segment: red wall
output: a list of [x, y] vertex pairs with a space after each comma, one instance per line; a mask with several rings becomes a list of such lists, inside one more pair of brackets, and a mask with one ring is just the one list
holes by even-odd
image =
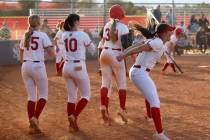
[[[27, 17], [0, 17], [0, 28], [2, 25], [2, 23], [6, 21], [8, 25], [8, 26], [12, 31], [12, 39], [18, 39], [22, 38], [23, 35], [28, 26], [27, 19]], [[84, 16], [86, 17], [81, 17], [81, 28], [85, 28], [94, 29], [98, 26], [101, 27], [103, 26], [103, 17], [96, 17]], [[146, 24], [146, 17], [140, 16], [131, 16], [123, 19], [122, 22], [127, 25], [129, 21], [139, 22], [142, 26], [145, 26]], [[57, 24], [59, 20], [63, 20], [64, 19], [59, 19], [59, 17], [54, 17], [52, 18], [48, 18], [49, 25], [54, 29], [56, 24]], [[178, 18], [177, 16], [177, 24], [180, 24], [184, 17], [183, 16], [179, 16]], [[188, 17], [185, 17], [186, 21], [186, 25], [188, 26], [189, 24], [190, 16], [186, 16]]]

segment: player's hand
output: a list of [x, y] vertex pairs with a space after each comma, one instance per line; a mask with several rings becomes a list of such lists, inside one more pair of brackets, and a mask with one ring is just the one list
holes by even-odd
[[116, 58], [119, 62], [123, 60], [124, 58], [123, 52], [122, 54], [118, 55]]

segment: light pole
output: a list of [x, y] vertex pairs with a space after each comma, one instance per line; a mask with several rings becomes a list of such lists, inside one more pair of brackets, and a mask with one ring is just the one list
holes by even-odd
[[71, 15], [73, 12], [73, 0], [70, 0], [71, 6]]
[[175, 26], [173, 25], [177, 23], [173, 23], [176, 21], [174, 21], [175, 13], [174, 15], [175, 7], [174, 0], [172, 0], [172, 25]]
[[107, 17], [106, 10], [107, 12], [106, 7], [106, 0], [104, 0], [104, 26], [105, 26], [107, 18]]

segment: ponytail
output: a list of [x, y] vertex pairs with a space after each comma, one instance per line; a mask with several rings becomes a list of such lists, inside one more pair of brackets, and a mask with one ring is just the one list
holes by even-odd
[[25, 38], [24, 42], [24, 46], [25, 48], [29, 48], [29, 45], [30, 39], [32, 35], [34, 30], [36, 30], [36, 29], [40, 24], [40, 17], [37, 15], [31, 15], [31, 17], [30, 15], [28, 19], [29, 27], [27, 31], [28, 32], [25, 32], [24, 38]]
[[76, 14], [71, 14], [65, 19], [64, 24], [64, 30], [67, 31], [72, 31], [72, 29], [75, 25], [76, 20], [77, 21], [80, 21], [80, 16]]
[[147, 29], [143, 27], [137, 23], [133, 23], [135, 24], [133, 25], [136, 29], [137, 30], [141, 32], [144, 37], [148, 39], [153, 38], [156, 34], [156, 32], [152, 33]]
[[66, 18], [64, 22], [64, 30], [67, 31], [71, 31], [71, 28], [69, 24], [68, 18]]
[[33, 29], [30, 27], [29, 27], [27, 32], [25, 32], [25, 36], [24, 45], [25, 48], [29, 48], [29, 45], [30, 39], [33, 33]]
[[113, 43], [115, 43], [117, 40], [117, 36], [116, 25], [118, 21], [117, 19], [114, 19], [112, 25], [111, 24], [110, 38]]

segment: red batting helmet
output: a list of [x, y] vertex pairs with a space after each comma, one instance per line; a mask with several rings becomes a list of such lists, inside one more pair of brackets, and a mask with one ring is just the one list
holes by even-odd
[[182, 34], [183, 32], [184, 31], [180, 28], [178, 28], [175, 30], [175, 34], [178, 36]]
[[116, 4], [117, 5], [113, 5], [109, 10], [109, 14], [110, 18], [116, 19], [120, 19], [119, 20], [125, 17], [124, 11], [122, 7], [120, 5]]

